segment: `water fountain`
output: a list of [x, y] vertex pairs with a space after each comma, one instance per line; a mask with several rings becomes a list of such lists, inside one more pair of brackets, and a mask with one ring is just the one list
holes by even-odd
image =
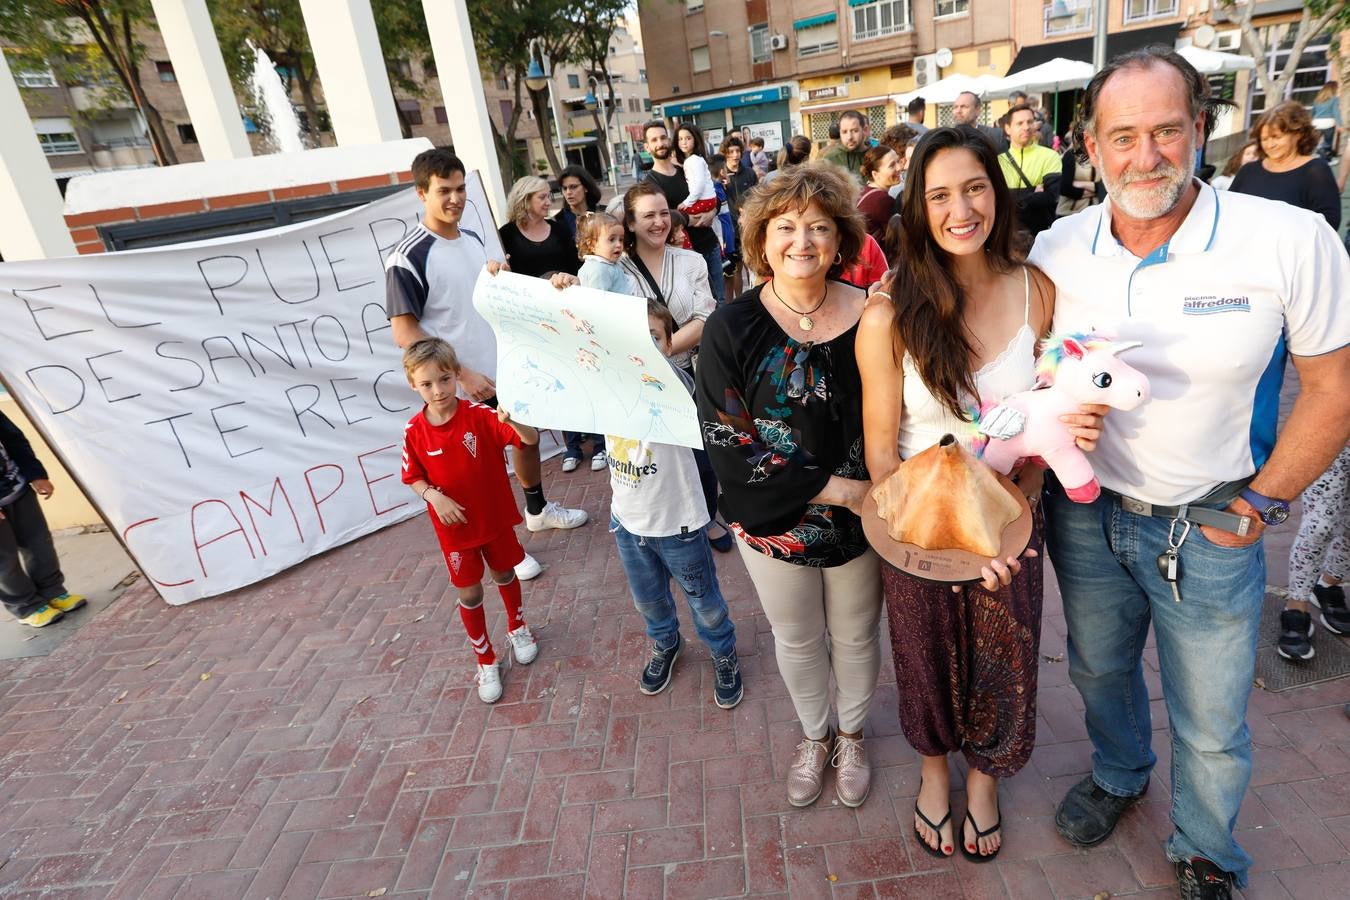
[[270, 143], [276, 152], [286, 153], [303, 151], [305, 147], [300, 135], [301, 131], [297, 114], [281, 78], [266, 51], [248, 42], [254, 53], [254, 64], [250, 80], [250, 86], [256, 101], [267, 117], [265, 127]]

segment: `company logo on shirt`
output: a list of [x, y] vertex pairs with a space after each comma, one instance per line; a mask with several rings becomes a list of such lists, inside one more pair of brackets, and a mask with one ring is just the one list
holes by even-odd
[[636, 487], [644, 477], [655, 475], [658, 469], [657, 464], [653, 462], [650, 448], [643, 448], [640, 441], [621, 438], [609, 438], [608, 453], [611, 479], [630, 488]]
[[472, 432], [466, 432], [463, 437], [463, 445], [476, 460], [477, 440], [476, 435]]
[[1251, 312], [1250, 299], [1246, 295], [1234, 297], [1210, 296], [1185, 297], [1183, 301], [1183, 313], [1189, 315], [1209, 315], [1233, 312]]

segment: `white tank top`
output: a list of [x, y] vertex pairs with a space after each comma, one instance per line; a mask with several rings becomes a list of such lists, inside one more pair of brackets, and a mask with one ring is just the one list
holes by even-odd
[[[902, 360], [903, 382], [903, 403], [898, 442], [900, 457], [906, 460], [938, 442], [944, 434], [954, 434], [968, 451], [974, 435], [972, 422], [957, 419], [948, 408], [934, 397], [923, 380], [910, 354], [906, 352]], [[1029, 274], [1024, 266], [1024, 322], [998, 356], [975, 373], [974, 381], [982, 402], [995, 402], [1015, 393], [1031, 388], [1035, 381], [1035, 351], [1036, 337], [1029, 323]]]

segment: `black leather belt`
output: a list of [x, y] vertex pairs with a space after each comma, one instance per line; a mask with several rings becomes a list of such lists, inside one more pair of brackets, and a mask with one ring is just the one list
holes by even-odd
[[1239, 515], [1204, 504], [1225, 506], [1241, 492], [1250, 479], [1242, 481], [1223, 484], [1193, 503], [1176, 506], [1155, 505], [1103, 488], [1103, 493], [1115, 499], [1123, 510], [1137, 515], [1185, 521], [1199, 525], [1212, 527], [1245, 537], [1251, 528], [1251, 517]]

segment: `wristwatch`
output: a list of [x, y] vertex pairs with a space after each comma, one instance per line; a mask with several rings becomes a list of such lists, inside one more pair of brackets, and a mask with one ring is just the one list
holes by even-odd
[[1265, 525], [1270, 526], [1277, 526], [1283, 524], [1290, 516], [1290, 501], [1268, 497], [1250, 488], [1246, 488], [1242, 491], [1240, 496], [1247, 502], [1252, 505]]

